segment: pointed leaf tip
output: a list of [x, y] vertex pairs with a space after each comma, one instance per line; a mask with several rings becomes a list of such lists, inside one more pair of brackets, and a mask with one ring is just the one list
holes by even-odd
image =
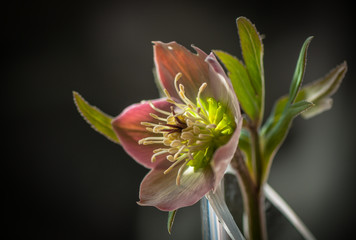
[[343, 80], [347, 71], [347, 66], [346, 61], [342, 63], [330, 71], [327, 75], [322, 78], [307, 85], [301, 89], [297, 96], [297, 100], [304, 99], [308, 101], [312, 102], [316, 105], [312, 109], [302, 114], [303, 117], [307, 119], [315, 116], [331, 108], [333, 100], [332, 100], [331, 96], [337, 91]]
[[102, 112], [102, 111], [95, 107], [90, 105], [78, 92], [74, 91], [73, 92], [73, 99], [78, 111], [84, 119], [92, 128], [106, 137], [110, 140], [116, 143], [119, 143], [119, 140], [114, 131], [111, 124], [113, 118], [110, 116]]
[[264, 86], [264, 75], [263, 58], [264, 52], [262, 40], [255, 26], [251, 22], [251, 21], [244, 17], [240, 17], [236, 20], [240, 42], [242, 55], [249, 78], [250, 83], [255, 93], [254, 97], [257, 105], [258, 117], [254, 119], [258, 126], [260, 125], [263, 118], [264, 106], [264, 97], [265, 93]]
[[312, 39], [313, 39], [313, 36], [309, 36], [305, 41], [300, 51], [292, 81], [290, 88], [289, 95], [289, 102], [290, 104], [294, 103], [295, 100], [300, 89], [304, 76], [306, 66], [307, 56], [307, 51]]
[[172, 210], [174, 211], [169, 211], [168, 216], [167, 228], [169, 233], [170, 235], [171, 233], [171, 232], [173, 225], [175, 217], [177, 210]]

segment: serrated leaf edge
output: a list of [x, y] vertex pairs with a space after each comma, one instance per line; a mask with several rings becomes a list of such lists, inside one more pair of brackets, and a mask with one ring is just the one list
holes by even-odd
[[[77, 110], [86, 122], [97, 132], [101, 134], [111, 141], [115, 143], [120, 144], [119, 140], [115, 133], [116, 138], [114, 138], [105, 134], [96, 128], [92, 123], [85, 115], [82, 111], [86, 109], [81, 109], [81, 108], [77, 98], [78, 98], [82, 101], [88, 106], [89, 106], [104, 116], [108, 118], [113, 119], [113, 117], [103, 112], [98, 108], [88, 103], [78, 92], [74, 91], [73, 92], [73, 99]], [[107, 125], [101, 122], [101, 121], [94, 117], [99, 122], [104, 126], [106, 126]], [[112, 129], [111, 129], [112, 131], [114, 130]]]

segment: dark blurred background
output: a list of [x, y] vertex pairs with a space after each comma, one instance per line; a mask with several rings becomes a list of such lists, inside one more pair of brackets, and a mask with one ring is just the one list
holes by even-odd
[[153, 56], [151, 40], [159, 40], [166, 42], [175, 40], [188, 48], [192, 43], [207, 52], [213, 49], [222, 49], [241, 58], [235, 21], [238, 16], [247, 16], [264, 36], [266, 88], [266, 116], [277, 98], [287, 92], [301, 45], [309, 35], [315, 36], [309, 49], [305, 83], [317, 79], [345, 60], [349, 67], [345, 80], [334, 97], [333, 109], [310, 120], [296, 119], [287, 140], [276, 157], [269, 182], [289, 203], [318, 239], [337, 239], [354, 234], [355, 200], [355, 125], [355, 57], [355, 30], [351, 1], [291, 1], [280, 3], [249, 1], [179, 1], [67, 1], [12, 1], [3, 5], [5, 16], [3, 85], [2, 90], [5, 152], [3, 156], [5, 189], [4, 219], [7, 238], [30, 237], [40, 239], [201, 239], [199, 204], [178, 211], [172, 235], [168, 234], [166, 228], [167, 214], [151, 207], [141, 207], [137, 205], [139, 185], [147, 170], [128, 157], [121, 147], [107, 140], [88, 126], [77, 112], [72, 100], [72, 90], [78, 91], [90, 102], [112, 116], [119, 114], [125, 107], [141, 100], [159, 97], [152, 76]]

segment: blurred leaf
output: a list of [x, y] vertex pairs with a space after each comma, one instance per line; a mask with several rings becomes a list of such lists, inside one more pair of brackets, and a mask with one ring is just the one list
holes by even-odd
[[80, 93], [74, 92], [73, 93], [74, 101], [76, 105], [79, 112], [86, 121], [93, 129], [107, 137], [110, 140], [116, 143], [119, 143], [119, 140], [116, 135], [112, 127], [111, 122], [113, 118], [110, 116], [102, 112], [102, 111], [86, 102], [83, 97], [78, 94]]
[[307, 85], [300, 90], [297, 97], [297, 101], [304, 100], [315, 103], [315, 106], [301, 115], [305, 118], [310, 118], [321, 113], [322, 112], [327, 110], [332, 107], [332, 100], [330, 97], [336, 92], [340, 85], [345, 75], [347, 70], [347, 66], [346, 62], [344, 62], [332, 70], [324, 77]]
[[313, 38], [314, 37], [311, 37], [307, 38], [302, 47], [297, 63], [296, 67], [290, 87], [289, 98], [289, 103], [294, 103], [302, 82], [303, 80], [306, 64], [307, 50], [310, 43]]
[[285, 109], [286, 105], [288, 101], [288, 97], [285, 96], [276, 101], [276, 102], [273, 109], [272, 110], [270, 115], [263, 126], [261, 131], [262, 135], [264, 135], [272, 129], [278, 122], [282, 114]]
[[[263, 151], [266, 162], [264, 165], [264, 178], [266, 178], [266, 170], [270, 167], [271, 160], [278, 149], [283, 142], [288, 132], [291, 125], [293, 119], [298, 115], [313, 106], [313, 103], [305, 101], [301, 101], [290, 105], [286, 105], [282, 113], [274, 115], [279, 120], [271, 119], [270, 120], [273, 124], [266, 129], [267, 130], [262, 131]], [[274, 112], [279, 112], [276, 108]]]
[[213, 51], [218, 57], [224, 65], [228, 71], [228, 75], [231, 81], [234, 88], [236, 94], [243, 110], [249, 117], [253, 121], [259, 118], [259, 108], [256, 97], [257, 94], [254, 89], [246, 69], [244, 65], [235, 57], [225, 52], [221, 51]]
[[169, 211], [168, 216], [167, 228], [170, 235], [171, 233], [171, 231], [175, 217], [177, 210], [173, 210], [175, 211]]
[[316, 239], [310, 231], [302, 221], [286, 202], [284, 201], [272, 187], [267, 184], [265, 184], [264, 188], [264, 192], [266, 197], [289, 221], [301, 235], [304, 239], [309, 240], [314, 240]]
[[[305, 118], [310, 118], [318, 114], [331, 108], [332, 104], [332, 99], [328, 98], [335, 93], [339, 87], [345, 75], [347, 70], [347, 66], [346, 61], [335, 68], [328, 74], [324, 77], [318, 80], [306, 85], [300, 89], [297, 95], [296, 100], [298, 102], [303, 100], [314, 103], [314, 106], [301, 114]], [[288, 96], [284, 96], [276, 101], [274, 108], [262, 129], [262, 133], [269, 131], [278, 121], [288, 101]]]
[[333, 100], [330, 98], [326, 98], [328, 99], [322, 99], [318, 101], [316, 107], [315, 105], [307, 111], [303, 112], [301, 115], [304, 119], [308, 119], [313, 117], [319, 114], [332, 108]]
[[253, 119], [258, 121], [258, 125], [262, 121], [264, 108], [264, 80], [263, 57], [263, 48], [262, 41], [255, 27], [247, 18], [243, 17], [239, 17], [237, 20], [237, 26], [240, 39], [242, 54], [251, 83], [254, 90], [256, 100], [259, 112], [258, 119]]

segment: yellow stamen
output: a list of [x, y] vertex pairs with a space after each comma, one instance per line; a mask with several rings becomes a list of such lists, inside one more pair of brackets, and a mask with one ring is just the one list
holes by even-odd
[[160, 155], [164, 154], [168, 152], [167, 150], [162, 150], [162, 151], [154, 153], [151, 158], [151, 161], [152, 163], [156, 161], [156, 157]]
[[186, 159], [188, 154], [184, 154], [178, 158], [169, 168], [164, 171], [164, 174], [166, 174], [172, 170], [176, 165], [185, 159]]
[[150, 116], [158, 120], [165, 122], [167, 120], [164, 118], [160, 117], [153, 113], [149, 113]]
[[[196, 99], [192, 102], [186, 95], [184, 84], [178, 82], [182, 78], [182, 73], [177, 73], [174, 80], [174, 88], [179, 99], [173, 99], [167, 89], [163, 89], [164, 93], [167, 97], [166, 101], [172, 104], [170, 112], [157, 107], [150, 101], [148, 102], [150, 106], [156, 113], [148, 113], [152, 118], [156, 120], [156, 123], [146, 122], [141, 122], [141, 125], [145, 126], [147, 131], [157, 134], [157, 137], [149, 137], [141, 139], [138, 143], [143, 145], [154, 144], [160, 144], [161, 146], [154, 150], [150, 161], [155, 162], [158, 156], [164, 155], [171, 164], [164, 172], [164, 175], [168, 173], [179, 164], [179, 168], [177, 172], [176, 183], [179, 187], [184, 172], [188, 169], [186, 165], [192, 166], [192, 160], [206, 158], [207, 150], [212, 146], [212, 140], [216, 135], [216, 131], [220, 131], [216, 124], [223, 124], [219, 121], [216, 123], [209, 119], [216, 119], [211, 117], [202, 103], [201, 96], [208, 84], [204, 83], [199, 88]], [[155, 114], [164, 115], [164, 118]], [[225, 109], [220, 115], [224, 114]]]
[[168, 116], [171, 114], [168, 112], [155, 107], [154, 105], [151, 101], [147, 102], [149, 103], [150, 107], [156, 111]]
[[176, 160], [181, 152], [187, 147], [184, 145], [183, 146], [182, 145], [174, 156], [174, 160]]
[[183, 172], [183, 170], [186, 166], [188, 162], [187, 160], [184, 164], [181, 164], [183, 165], [179, 168], [176, 179], [176, 185], [179, 186], [180, 186], [180, 182], [181, 176]]

